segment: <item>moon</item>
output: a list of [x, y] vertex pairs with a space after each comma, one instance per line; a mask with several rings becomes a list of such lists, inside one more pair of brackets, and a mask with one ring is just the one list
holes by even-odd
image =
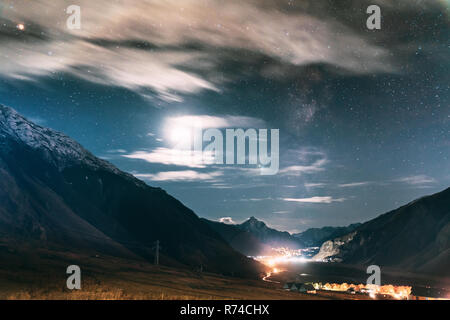
[[192, 129], [188, 127], [179, 126], [177, 127], [173, 127], [169, 129], [170, 133], [169, 132], [169, 137], [171, 142], [177, 144], [183, 144], [190, 143], [192, 134]]

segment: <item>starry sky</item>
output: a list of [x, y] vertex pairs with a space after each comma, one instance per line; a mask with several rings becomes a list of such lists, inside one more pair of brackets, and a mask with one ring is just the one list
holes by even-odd
[[[366, 221], [419, 197], [442, 190], [450, 185], [450, 85], [449, 1], [387, 0], [256, 0], [236, 1], [232, 0], [106, 1], [0, 0], [0, 103], [11, 106], [34, 122], [66, 133], [94, 153], [153, 186], [162, 187], [202, 217], [238, 223], [253, 215], [280, 230], [299, 232], [311, 227], [337, 226]], [[182, 124], [200, 120], [214, 128], [263, 128], [280, 130], [280, 169], [277, 175], [263, 176], [251, 165], [188, 165], [167, 158], [174, 135]], [[381, 30], [368, 30], [366, 9], [372, 3], [381, 7], [382, 21]], [[81, 7], [81, 29], [68, 29], [66, 7], [73, 4]]]

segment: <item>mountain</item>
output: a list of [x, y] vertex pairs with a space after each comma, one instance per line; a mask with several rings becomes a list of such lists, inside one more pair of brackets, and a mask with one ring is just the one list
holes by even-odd
[[262, 255], [270, 250], [270, 246], [263, 243], [251, 233], [247, 231], [242, 230], [238, 225], [232, 225], [219, 222], [201, 219], [206, 223], [221, 236], [232, 247], [239, 252], [245, 255], [250, 256], [255, 256]]
[[319, 247], [325, 242], [331, 239], [342, 236], [352, 231], [360, 225], [359, 223], [350, 225], [346, 227], [333, 227], [311, 228], [301, 233], [293, 234], [276, 230], [269, 227], [262, 221], [254, 217], [251, 217], [241, 224], [235, 224], [231, 225], [205, 219], [202, 219], [236, 250], [246, 255], [255, 256], [259, 255], [270, 254], [271, 248], [282, 247], [289, 247], [293, 249], [297, 249], [313, 247]]
[[151, 187], [131, 175], [121, 171], [109, 163], [94, 156], [75, 141], [63, 134], [32, 123], [10, 108], [0, 105], [0, 240], [13, 244], [21, 243], [40, 246], [54, 246], [66, 251], [96, 251], [116, 255], [153, 260], [154, 242], [159, 239], [162, 247], [161, 261], [169, 264], [196, 268], [202, 265], [204, 270], [218, 273], [256, 277], [263, 267], [232, 249], [226, 242], [191, 210], [161, 189]]
[[342, 262], [342, 258], [339, 256], [344, 245], [348, 244], [353, 239], [357, 232], [351, 232], [351, 233], [329, 240], [325, 241], [320, 247], [319, 251], [313, 258], [313, 260], [319, 261], [338, 262]]
[[271, 246], [278, 247], [284, 246], [294, 248], [301, 248], [302, 244], [288, 232], [284, 231], [284, 232], [273, 229], [267, 226], [264, 222], [259, 220], [252, 216], [249, 219], [238, 226], [242, 230], [250, 233], [262, 242], [266, 244], [270, 244]]
[[276, 230], [269, 227], [263, 222], [252, 216], [247, 220], [241, 224], [237, 224], [231, 225], [204, 219], [205, 222], [209, 224], [211, 228], [221, 235], [223, 239], [227, 241], [234, 249], [244, 254], [253, 256], [267, 254], [270, 252], [271, 248], [282, 247], [288, 247], [294, 249], [303, 248], [303, 244], [289, 233]]
[[450, 263], [450, 187], [441, 192], [421, 198], [399, 208], [382, 215], [361, 225], [343, 239], [335, 239], [329, 243], [324, 243], [316, 259], [335, 259], [346, 263], [367, 265], [374, 264], [381, 266], [393, 266], [404, 269], [450, 276], [450, 271], [448, 267]]
[[305, 247], [319, 247], [325, 242], [332, 239], [338, 238], [352, 232], [354, 230], [362, 224], [356, 223], [345, 227], [328, 227], [330, 226], [319, 228], [311, 228], [301, 233], [294, 234], [292, 235], [301, 241]]

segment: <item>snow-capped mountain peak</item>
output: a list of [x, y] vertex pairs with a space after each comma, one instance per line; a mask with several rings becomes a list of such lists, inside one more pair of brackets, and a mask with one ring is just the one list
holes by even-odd
[[47, 160], [51, 162], [61, 170], [74, 164], [82, 164], [92, 168], [103, 168], [117, 173], [119, 170], [109, 163], [103, 160], [99, 159], [93, 155], [74, 140], [63, 134], [54, 130], [42, 127], [29, 121], [11, 108], [4, 106], [0, 104], [0, 142], [4, 143], [8, 138], [20, 143], [22, 143], [33, 149], [41, 151]]

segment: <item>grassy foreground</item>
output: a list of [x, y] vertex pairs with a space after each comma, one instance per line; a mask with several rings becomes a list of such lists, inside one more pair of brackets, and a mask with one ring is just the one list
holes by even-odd
[[[54, 252], [42, 249], [37, 251], [0, 250], [0, 299], [79, 300], [126, 300], [145, 299], [160, 300], [183, 299], [189, 300], [206, 299], [322, 299], [318, 297], [283, 291], [280, 284], [265, 282], [261, 280], [248, 280], [192, 271], [185, 269], [179, 269], [157, 266], [138, 260], [128, 260], [112, 257], [92, 255], [77, 255], [69, 253]], [[66, 287], [66, 267], [72, 264], [79, 265], [82, 271], [82, 289], [70, 291]]]

